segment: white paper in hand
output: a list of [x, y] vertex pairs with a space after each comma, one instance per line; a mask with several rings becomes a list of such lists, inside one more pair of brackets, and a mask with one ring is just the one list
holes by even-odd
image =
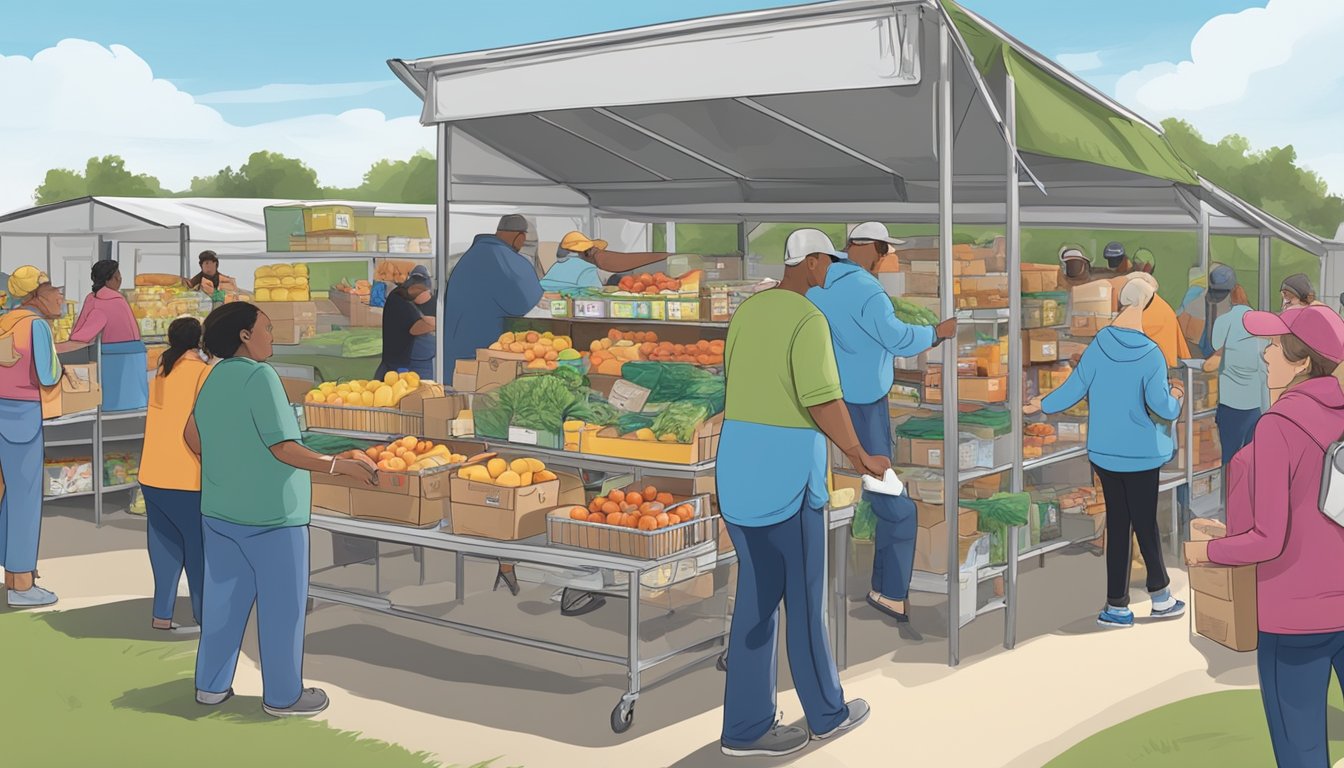
[[865, 491], [892, 496], [901, 496], [904, 492], [904, 485], [893, 469], [888, 468], [881, 479], [865, 474], [862, 478], [862, 486]]

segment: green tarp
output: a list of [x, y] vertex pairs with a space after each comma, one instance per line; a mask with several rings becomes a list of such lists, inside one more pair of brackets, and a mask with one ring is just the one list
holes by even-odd
[[1033, 62], [1007, 42], [969, 16], [953, 0], [942, 0], [943, 5], [968, 47], [977, 69], [986, 79], [1011, 74], [1016, 86], [1016, 131], [1018, 151], [1092, 163], [1186, 184], [1199, 185], [1196, 174], [1176, 154], [1163, 137], [1148, 126], [1129, 119], [1064, 82]]

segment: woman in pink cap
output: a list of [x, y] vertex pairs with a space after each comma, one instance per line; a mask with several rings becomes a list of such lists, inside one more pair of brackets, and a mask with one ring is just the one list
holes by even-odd
[[1329, 765], [1326, 719], [1328, 688], [1332, 666], [1344, 669], [1344, 529], [1319, 511], [1318, 496], [1326, 447], [1344, 435], [1344, 392], [1334, 374], [1344, 360], [1344, 320], [1324, 306], [1292, 309], [1280, 316], [1267, 312], [1248, 312], [1242, 321], [1250, 334], [1271, 339], [1265, 354], [1270, 388], [1283, 387], [1284, 393], [1259, 420], [1251, 443], [1235, 455], [1228, 467], [1227, 538], [1185, 544], [1188, 565], [1257, 566], [1258, 665], [1263, 700], [1277, 763], [1282, 768], [1324, 768]]

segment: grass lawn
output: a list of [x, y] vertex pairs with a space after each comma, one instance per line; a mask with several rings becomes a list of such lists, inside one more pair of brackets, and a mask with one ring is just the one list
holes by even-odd
[[[1142, 766], [1146, 768], [1229, 768], [1233, 766], [1273, 766], [1274, 760], [1259, 692], [1254, 690], [1236, 690], [1202, 695], [1159, 708], [1091, 736], [1047, 764], [1046, 768], [1095, 768], [1099, 766]], [[1330, 727], [1332, 764], [1344, 757], [1344, 717], [1339, 689], [1332, 685], [1328, 722]]]
[[3, 761], [8, 765], [85, 766], [108, 765], [220, 767], [257, 766], [360, 766], [364, 768], [420, 768], [439, 764], [403, 748], [334, 729], [315, 721], [273, 719], [263, 714], [259, 697], [238, 696], [214, 710], [194, 704], [193, 674], [196, 644], [195, 639], [154, 640], [144, 600], [44, 614], [0, 613], [0, 634], [6, 659], [0, 710], [4, 731]]

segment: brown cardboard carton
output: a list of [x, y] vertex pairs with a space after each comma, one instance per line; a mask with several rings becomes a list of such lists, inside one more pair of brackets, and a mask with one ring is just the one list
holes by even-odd
[[456, 360], [452, 380], [452, 389], [457, 392], [470, 393], [477, 392], [479, 364], [477, 360]]
[[452, 498], [451, 519], [452, 530], [455, 534], [479, 536], [499, 540], [517, 540], [546, 533], [546, 516], [548, 511], [556, 507], [561, 485], [558, 479], [521, 488], [505, 488], [490, 484], [453, 478], [451, 485]]
[[[946, 574], [948, 570], [947, 551], [947, 543], [945, 527], [941, 525], [933, 528], [919, 528], [917, 535], [914, 569], [935, 574]], [[984, 534], [978, 533], [958, 537], [958, 552], [959, 562], [964, 563], [970, 550]]]
[[323, 484], [314, 482], [311, 489], [313, 511], [317, 513], [331, 513], [348, 516], [351, 512], [351, 495], [352, 489], [340, 486]]
[[1005, 402], [1007, 397], [1007, 376], [996, 376], [994, 377], [967, 377], [959, 379], [959, 398], [964, 401], [988, 403], [996, 403]]
[[294, 345], [317, 334], [317, 305], [312, 302], [259, 302], [258, 306], [271, 320], [275, 344], [284, 345]]
[[1028, 361], [1032, 363], [1044, 363], [1055, 362], [1060, 359], [1059, 348], [1059, 336], [1057, 331], [1048, 329], [1033, 329], [1026, 334], [1026, 342]]
[[289, 402], [293, 404], [303, 404], [308, 392], [314, 388], [313, 382], [303, 379], [282, 377], [281, 382]]
[[424, 399], [421, 405], [424, 419], [423, 437], [431, 439], [446, 439], [467, 436], [455, 434], [454, 423], [460, 414], [468, 405], [468, 398], [464, 395], [448, 395], [444, 397]]
[[1190, 541], [1208, 541], [1226, 536], [1226, 526], [1221, 521], [1200, 518], [1196, 518], [1190, 521]]
[[503, 353], [492, 352], [487, 350], [480, 350], [477, 355], [476, 392], [484, 392], [510, 382], [521, 376], [524, 370], [525, 362], [520, 358], [515, 360]]
[[395, 523], [420, 528], [434, 528], [440, 525], [448, 513], [449, 503], [447, 498], [428, 499], [418, 496], [363, 488], [349, 490], [352, 517]]
[[1235, 651], [1252, 651], [1258, 647], [1258, 634], [1254, 591], [1247, 597], [1239, 594], [1236, 600], [1226, 600], [1199, 591], [1193, 595], [1196, 633]]
[[64, 373], [58, 385], [41, 390], [42, 413], [44, 420], [95, 409], [101, 404], [101, 391], [96, 364], [95, 363], [63, 365]]
[[641, 603], [653, 608], [671, 611], [693, 605], [713, 597], [714, 591], [714, 573], [703, 573], [685, 582], [661, 589], [640, 588]]
[[896, 446], [896, 463], [901, 465], [939, 468], [943, 466], [943, 440], [930, 440], [898, 438]]
[[361, 297], [354, 294], [338, 291], [332, 291], [329, 295], [329, 299], [336, 308], [349, 322], [352, 327], [381, 327], [382, 321], [382, 308], [371, 308], [366, 297]]

